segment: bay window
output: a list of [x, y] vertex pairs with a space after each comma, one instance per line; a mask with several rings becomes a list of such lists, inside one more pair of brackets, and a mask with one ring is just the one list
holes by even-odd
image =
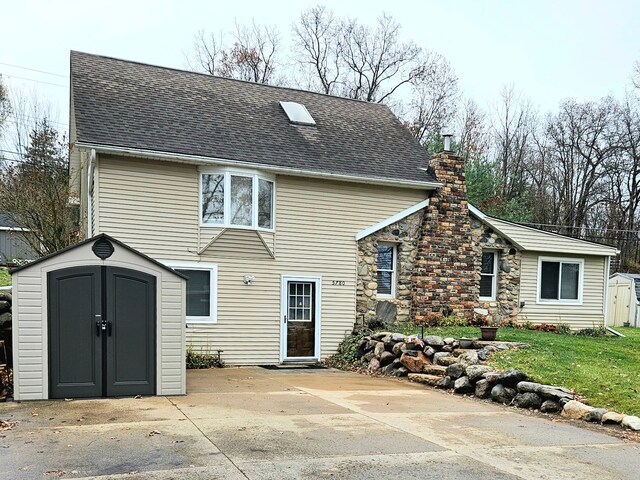
[[257, 174], [221, 171], [205, 172], [200, 173], [200, 222], [202, 226], [214, 226], [248, 228], [271, 230], [274, 228], [274, 181]]

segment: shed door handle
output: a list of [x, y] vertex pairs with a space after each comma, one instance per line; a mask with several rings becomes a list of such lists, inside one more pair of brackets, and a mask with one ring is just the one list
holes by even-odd
[[96, 334], [99, 338], [102, 327], [101, 316], [102, 315], [95, 315], [96, 330]]
[[107, 323], [107, 330], [108, 336], [112, 336], [112, 322], [110, 321], [108, 322]]

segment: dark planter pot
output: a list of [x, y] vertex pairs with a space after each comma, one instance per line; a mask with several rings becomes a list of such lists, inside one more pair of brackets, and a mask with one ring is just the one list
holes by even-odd
[[625, 327], [630, 327], [630, 322], [624, 322], [623, 325]]
[[488, 341], [492, 341], [496, 339], [496, 334], [499, 327], [480, 327], [481, 331], [481, 339], [484, 340]]

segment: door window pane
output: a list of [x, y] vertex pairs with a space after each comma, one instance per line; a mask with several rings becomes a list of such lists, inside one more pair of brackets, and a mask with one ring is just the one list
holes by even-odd
[[207, 270], [191, 270], [177, 269], [175, 270], [188, 277], [186, 287], [187, 298], [186, 303], [186, 313], [187, 317], [193, 316], [200, 317], [206, 317], [210, 316], [211, 290], [211, 272]]
[[312, 320], [314, 304], [313, 299], [314, 291], [312, 287], [314, 284], [307, 282], [289, 282], [288, 308], [289, 316], [288, 320], [294, 322], [305, 321], [307, 322]]
[[223, 224], [224, 222], [224, 174], [202, 174], [202, 223]]
[[253, 215], [253, 202], [252, 197], [253, 183], [253, 177], [237, 176], [231, 175], [230, 198], [230, 224], [242, 226], [251, 226]]
[[270, 229], [273, 228], [273, 182], [260, 179], [258, 181], [259, 186], [258, 191], [258, 226], [262, 228], [266, 228]]

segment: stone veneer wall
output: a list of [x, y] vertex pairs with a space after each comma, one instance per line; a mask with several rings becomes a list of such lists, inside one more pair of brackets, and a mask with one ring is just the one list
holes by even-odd
[[412, 316], [416, 322], [428, 321], [430, 313], [451, 309], [452, 314], [470, 312], [476, 307], [479, 288], [479, 276], [476, 266], [476, 251], [474, 247], [471, 232], [465, 180], [464, 160], [450, 152], [443, 152], [432, 156], [431, 166], [436, 177], [443, 185], [431, 198], [423, 219], [421, 236], [418, 242], [418, 251], [413, 274], [413, 286], [412, 295], [413, 309]]
[[[359, 319], [364, 315], [365, 322], [379, 318], [386, 321], [410, 321], [412, 293], [412, 276], [417, 250], [417, 245], [424, 211], [419, 211], [362, 239], [358, 243], [358, 270], [356, 300], [356, 306]], [[388, 298], [378, 299], [376, 293], [377, 285], [376, 281], [377, 273], [377, 247], [379, 242], [396, 244], [397, 253], [396, 262], [396, 295], [394, 299]]]
[[479, 277], [480, 273], [482, 253], [484, 249], [498, 252], [497, 267], [497, 284], [496, 299], [492, 301], [479, 300], [479, 306], [488, 310], [490, 319], [497, 322], [511, 319], [515, 321], [519, 310], [520, 272], [521, 252], [507, 240], [486, 226], [479, 220], [472, 217], [471, 222], [472, 236], [476, 250], [476, 270]]

